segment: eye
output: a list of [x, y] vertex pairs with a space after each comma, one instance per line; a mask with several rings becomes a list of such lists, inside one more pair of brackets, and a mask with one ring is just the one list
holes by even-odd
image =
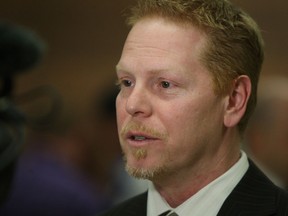
[[132, 81], [127, 79], [122, 79], [124, 80], [118, 79], [120, 80], [116, 81], [116, 85], [121, 89], [123, 87], [131, 87], [132, 85]]
[[170, 82], [166, 81], [161, 81], [161, 87], [165, 88], [169, 88], [171, 86]]
[[128, 80], [122, 80], [121, 82], [121, 86], [122, 85], [126, 87], [128, 87], [132, 86], [132, 81]]

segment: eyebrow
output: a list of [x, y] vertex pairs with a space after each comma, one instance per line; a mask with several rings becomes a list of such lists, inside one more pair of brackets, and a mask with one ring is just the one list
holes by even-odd
[[116, 72], [122, 69], [121, 68], [119, 65], [119, 64], [118, 64], [115, 66]]
[[115, 68], [116, 69], [116, 73], [121, 72], [126, 73], [130, 73], [130, 70], [127, 70], [127, 69], [124, 64], [124, 67], [122, 64], [122, 66], [119, 64], [117, 64]]
[[[152, 70], [148, 70], [147, 73], [151, 74], [155, 74], [162, 73], [170, 70], [166, 69], [168, 70], [164, 69], [154, 69]], [[129, 73], [129, 71], [127, 71], [121, 67], [118, 63], [115, 68], [116, 70], [116, 72], [121, 71]]]

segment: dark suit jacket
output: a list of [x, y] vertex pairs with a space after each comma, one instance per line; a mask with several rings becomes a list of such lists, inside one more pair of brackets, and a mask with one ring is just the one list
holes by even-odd
[[[241, 180], [225, 201], [217, 215], [218, 216], [288, 216], [288, 196], [286, 192], [278, 188], [251, 162], [248, 170]], [[147, 198], [147, 192], [134, 197], [109, 211], [99, 215], [100, 216], [146, 216]]]

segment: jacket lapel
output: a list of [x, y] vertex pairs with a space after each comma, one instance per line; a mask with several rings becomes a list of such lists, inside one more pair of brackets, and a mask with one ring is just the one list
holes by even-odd
[[129, 216], [146, 216], [147, 210], [147, 192], [144, 193], [139, 195], [133, 198], [128, 201], [127, 200], [128, 205], [125, 205], [125, 202], [123, 206], [124, 207], [121, 211], [121, 214], [118, 215]]
[[253, 164], [253, 162], [249, 161], [250, 163], [249, 169], [239, 183], [225, 201], [217, 215], [218, 216], [234, 216], [238, 215], [253, 216], [267, 216], [274, 215], [276, 211], [276, 202], [275, 187], [271, 181]]

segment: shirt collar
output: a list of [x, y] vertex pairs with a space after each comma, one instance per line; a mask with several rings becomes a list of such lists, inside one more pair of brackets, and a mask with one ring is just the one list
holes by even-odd
[[156, 216], [170, 209], [172, 209], [180, 216], [187, 216], [191, 215], [196, 216], [214, 216], [217, 214], [225, 200], [239, 182], [246, 172], [248, 170], [249, 164], [247, 156], [245, 152], [241, 151], [241, 156], [239, 160], [227, 171], [222, 175], [207, 185], [175, 209], [172, 208], [169, 205], [161, 196], [157, 191], [152, 182], [149, 182], [148, 195], [147, 212], [147, 216]]

